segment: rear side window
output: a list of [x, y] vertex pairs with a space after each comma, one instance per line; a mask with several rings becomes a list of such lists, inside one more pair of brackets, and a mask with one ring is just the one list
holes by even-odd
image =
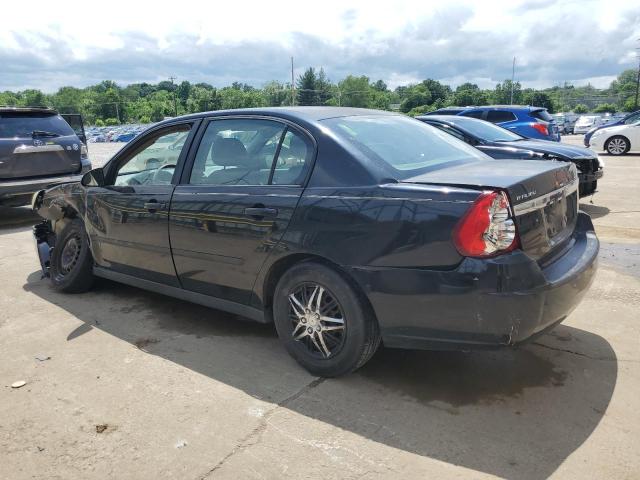
[[512, 121], [516, 119], [516, 116], [512, 112], [503, 110], [492, 110], [488, 112], [486, 120], [492, 123], [499, 123]]
[[200, 143], [189, 180], [189, 184], [220, 185], [298, 185], [302, 183], [313, 152], [313, 146], [306, 137], [279, 122], [260, 119], [221, 119], [210, 122]]
[[484, 118], [483, 117], [483, 112], [480, 110], [476, 110], [478, 111], [471, 111], [462, 113], [461, 115], [464, 116], [480, 119]]
[[539, 110], [532, 110], [530, 113], [531, 116], [537, 119], [547, 122], [549, 122], [553, 120], [553, 118], [548, 112], [546, 109], [541, 109]]
[[44, 115], [40, 113], [0, 113], [0, 138], [31, 138], [33, 131], [38, 131], [50, 133], [56, 136], [63, 136], [74, 135], [74, 131], [65, 120], [58, 115]]

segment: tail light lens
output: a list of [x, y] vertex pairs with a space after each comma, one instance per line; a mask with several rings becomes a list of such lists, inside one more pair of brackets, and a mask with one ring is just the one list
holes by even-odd
[[531, 126], [537, 131], [543, 135], [548, 136], [549, 134], [547, 125], [542, 123], [532, 123]]
[[453, 238], [455, 246], [461, 255], [471, 257], [490, 257], [513, 250], [518, 247], [519, 241], [513, 219], [511, 215], [508, 197], [504, 192], [489, 191], [481, 194], [471, 207], [460, 220], [454, 231]]

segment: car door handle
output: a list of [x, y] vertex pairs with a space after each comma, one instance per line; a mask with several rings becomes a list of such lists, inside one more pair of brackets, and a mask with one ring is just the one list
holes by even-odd
[[278, 210], [274, 208], [263, 207], [259, 207], [255, 206], [257, 207], [253, 207], [245, 208], [244, 211], [245, 215], [255, 217], [274, 217], [278, 215]]
[[144, 204], [144, 208], [150, 212], [153, 212], [164, 209], [166, 204], [163, 202], [159, 202], [156, 200], [150, 200], [149, 202], [145, 202]]

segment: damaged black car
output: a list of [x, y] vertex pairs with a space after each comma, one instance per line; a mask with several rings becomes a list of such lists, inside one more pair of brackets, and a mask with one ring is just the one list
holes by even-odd
[[494, 160], [464, 142], [422, 122], [390, 112], [336, 107], [290, 107], [211, 112], [179, 117], [159, 123], [128, 144], [103, 167], [87, 173], [80, 182], [61, 185], [34, 195], [33, 208], [45, 220], [34, 229], [42, 268], [55, 289], [66, 292], [87, 292], [97, 276], [198, 303], [260, 322], [273, 322], [283, 345], [297, 361], [315, 375], [343, 376], [365, 364], [382, 342], [386, 347], [436, 349], [490, 348], [517, 345], [559, 324], [578, 304], [593, 280], [599, 246], [590, 217], [578, 209], [578, 175], [574, 163], [530, 160], [508, 162]]

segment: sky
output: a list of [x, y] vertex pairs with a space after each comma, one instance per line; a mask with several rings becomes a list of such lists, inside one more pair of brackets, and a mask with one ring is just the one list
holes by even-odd
[[152, 3], [116, 0], [72, 2], [31, 0], [27, 3], [12, 1], [2, 5], [3, 27], [0, 31], [0, 91], [36, 88], [52, 93], [62, 86], [84, 87], [109, 78], [121, 84], [162, 81], [171, 76], [194, 83], [206, 82], [219, 87], [238, 81], [259, 87], [271, 80], [290, 81], [292, 55], [296, 77], [307, 67], [323, 68], [334, 83], [351, 73], [385, 81], [392, 88], [432, 77], [455, 86], [470, 81], [486, 89], [511, 76], [512, 60], [516, 57], [515, 78], [526, 87], [543, 88], [568, 82], [605, 87], [624, 69], [637, 68], [640, 43], [640, 0], [587, 0], [405, 1], [381, 2], [377, 1], [327, 0], [316, 2], [288, 1], [157, 1]]

